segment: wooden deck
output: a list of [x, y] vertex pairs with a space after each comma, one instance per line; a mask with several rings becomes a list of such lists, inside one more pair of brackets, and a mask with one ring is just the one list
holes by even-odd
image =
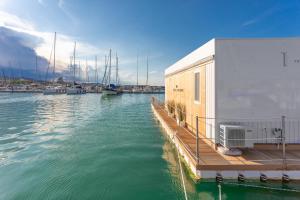
[[156, 111], [173, 132], [176, 132], [176, 135], [181, 144], [185, 149], [186, 152], [198, 170], [300, 170], [300, 152], [299, 148], [293, 148], [289, 150], [286, 150], [286, 161], [284, 165], [282, 158], [282, 150], [278, 150], [273, 148], [255, 148], [244, 150], [242, 156], [228, 156], [221, 154], [214, 149], [214, 144], [211, 144], [210, 140], [202, 138], [199, 139], [199, 163], [197, 163], [196, 152], [196, 139], [195, 135], [188, 130], [184, 128], [178, 126], [174, 118], [169, 117], [165, 110], [160, 106], [154, 103], [153, 106]]

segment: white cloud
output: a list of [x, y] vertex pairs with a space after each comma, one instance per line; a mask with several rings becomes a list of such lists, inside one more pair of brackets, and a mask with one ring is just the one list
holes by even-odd
[[13, 29], [18, 31], [21, 30], [33, 31], [34, 29], [34, 28], [33, 24], [28, 21], [22, 19], [14, 15], [1, 11], [0, 12], [0, 26], [1, 26]]
[[258, 23], [263, 20], [271, 16], [277, 12], [280, 11], [279, 7], [276, 5], [266, 10], [258, 15], [257, 15], [251, 19], [244, 22], [244, 23], [241, 25], [245, 27], [248, 26]]
[[[28, 34], [35, 37], [40, 39], [38, 44], [35, 47], [37, 54], [46, 58], [49, 59], [51, 49], [53, 45], [54, 33], [50, 32], [46, 32], [38, 31], [32, 23], [16, 16], [2, 11], [0, 11], [0, 26], [8, 28], [18, 32]], [[73, 55], [74, 43], [75, 39], [74, 37], [58, 33], [57, 32], [56, 49], [56, 57], [58, 68], [63, 69], [68, 65], [71, 55]], [[102, 55], [106, 52], [88, 43], [81, 41], [77, 41], [77, 47], [76, 56], [80, 59], [85, 59], [86, 56], [92, 60], [91, 55], [97, 55], [101, 54]]]
[[[121, 81], [128, 83], [136, 83], [136, 54], [128, 51], [128, 45], [123, 45], [119, 43], [109, 43], [101, 44], [106, 48], [99, 48], [94, 44], [88, 43], [73, 36], [60, 33], [57, 33], [56, 54], [56, 64], [58, 70], [66, 69], [70, 61], [70, 56], [73, 56], [74, 41], [77, 41], [77, 49], [76, 53], [77, 61], [81, 60], [84, 65], [85, 63], [86, 56], [91, 67], [94, 68], [94, 56], [98, 54], [98, 70], [103, 73], [104, 55], [108, 55], [108, 48], [112, 46], [114, 49], [118, 49], [119, 54], [120, 72]], [[38, 55], [49, 59], [50, 54], [53, 44], [54, 32], [44, 31], [40, 31], [33, 22], [4, 11], [1, 8], [0, 13], [0, 26], [31, 36], [25, 41], [29, 41], [27, 45], [35, 49]], [[140, 74], [142, 75], [146, 65], [146, 57], [149, 56], [150, 67], [152, 60], [158, 60], [163, 56], [158, 52], [153, 53], [155, 55], [141, 52], [139, 60], [140, 68]], [[67, 5], [64, 0], [59, 0], [56, 6], [60, 9], [67, 15], [68, 15]], [[159, 71], [154, 75], [149, 78], [157, 85], [161, 78]], [[48, 3], [44, 0], [37, 0], [37, 3], [44, 4]], [[145, 77], [140, 76], [140, 83], [144, 82]], [[73, 18], [73, 23], [76, 23], [76, 18]], [[29, 40], [35, 40], [31, 45]], [[72, 21], [72, 15], [68, 16]], [[0, 7], [3, 0], [0, 0]], [[101, 72], [98, 78], [102, 77]], [[154, 73], [153, 70], [150, 74]], [[115, 53], [114, 51], [113, 58]]]
[[244, 26], [248, 26], [257, 22], [258, 20], [257, 19], [254, 19], [246, 21], [241, 25]]

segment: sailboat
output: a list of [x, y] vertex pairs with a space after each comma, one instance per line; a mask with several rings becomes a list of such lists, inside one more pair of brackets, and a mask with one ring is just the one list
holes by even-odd
[[110, 48], [109, 57], [109, 61], [108, 70], [108, 74], [107, 71], [107, 60], [105, 63], [105, 71], [104, 76], [102, 81], [102, 85], [104, 85], [104, 88], [102, 89], [102, 93], [104, 96], [111, 95], [116, 95], [120, 93], [120, 91], [117, 86], [118, 82], [118, 58], [116, 55], [116, 84], [112, 84], [111, 81], [111, 50]]
[[146, 78], [146, 84], [143, 90], [143, 93], [151, 93], [152, 92], [152, 88], [151, 87], [148, 83], [149, 68], [148, 63], [149, 65], [148, 59], [148, 55], [147, 57], [147, 68], [146, 73], [147, 71]]
[[[64, 94], [66, 92], [65, 88], [64, 88], [61, 86], [54, 86], [54, 80], [53, 80], [51, 85], [45, 88], [45, 90], [43, 92], [44, 95], [49, 95], [53, 94], [51, 95], [58, 94]], [[54, 51], [53, 58], [53, 77], [55, 74], [55, 66], [56, 62], [55, 58], [56, 54], [56, 32], [55, 31], [54, 36], [53, 53]], [[52, 52], [51, 50], [50, 57], [48, 65], [47, 74], [48, 72], [48, 70], [50, 66], [50, 61], [52, 56]]]
[[76, 52], [76, 41], [74, 45], [73, 60], [73, 85], [71, 87], [67, 88], [67, 95], [84, 94], [86, 94], [86, 90], [81, 86], [81, 84], [76, 83], [75, 78], [76, 73], [75, 64], [76, 58], [75, 60]]
[[137, 66], [136, 71], [137, 69], [136, 73], [137, 71], [136, 75], [137, 81], [136, 79], [137, 83], [136, 81], [136, 86], [132, 88], [132, 93], [141, 93], [142, 91], [140, 87], [139, 86], [139, 57], [137, 54], [137, 64], [136, 68]]

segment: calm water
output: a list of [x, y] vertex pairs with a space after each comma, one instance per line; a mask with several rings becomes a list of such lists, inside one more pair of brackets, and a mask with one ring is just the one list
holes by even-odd
[[[75, 199], [142, 200], [152, 199], [159, 200], [171, 200], [184, 199], [179, 173], [179, 167], [176, 152], [171, 144], [167, 141], [160, 128], [153, 118], [149, 103], [150, 95], [124, 95], [104, 100], [101, 95], [91, 94], [80, 96], [69, 96], [65, 95], [53, 96], [46, 96], [39, 94], [0, 94], [0, 199]], [[222, 199], [300, 199], [300, 193], [286, 192], [261, 189], [254, 189], [224, 184], [222, 188]], [[199, 184], [195, 184], [185, 175], [189, 199], [218, 199], [218, 186], [213, 182], [203, 182]], [[283, 187], [279, 184], [273, 184], [274, 187]], [[289, 185], [284, 187], [297, 187], [297, 185]]]

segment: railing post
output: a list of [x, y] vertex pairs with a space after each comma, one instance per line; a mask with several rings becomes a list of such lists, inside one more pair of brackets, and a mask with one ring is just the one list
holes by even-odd
[[282, 116], [282, 146], [283, 144], [282, 149], [283, 165], [284, 169], [286, 166], [286, 152], [285, 145], [286, 147], [285, 142], [285, 131], [286, 133], [285, 126], [285, 118], [286, 120], [285, 116]]
[[198, 116], [196, 116], [196, 150], [197, 164], [199, 164], [199, 136], [198, 121]]

